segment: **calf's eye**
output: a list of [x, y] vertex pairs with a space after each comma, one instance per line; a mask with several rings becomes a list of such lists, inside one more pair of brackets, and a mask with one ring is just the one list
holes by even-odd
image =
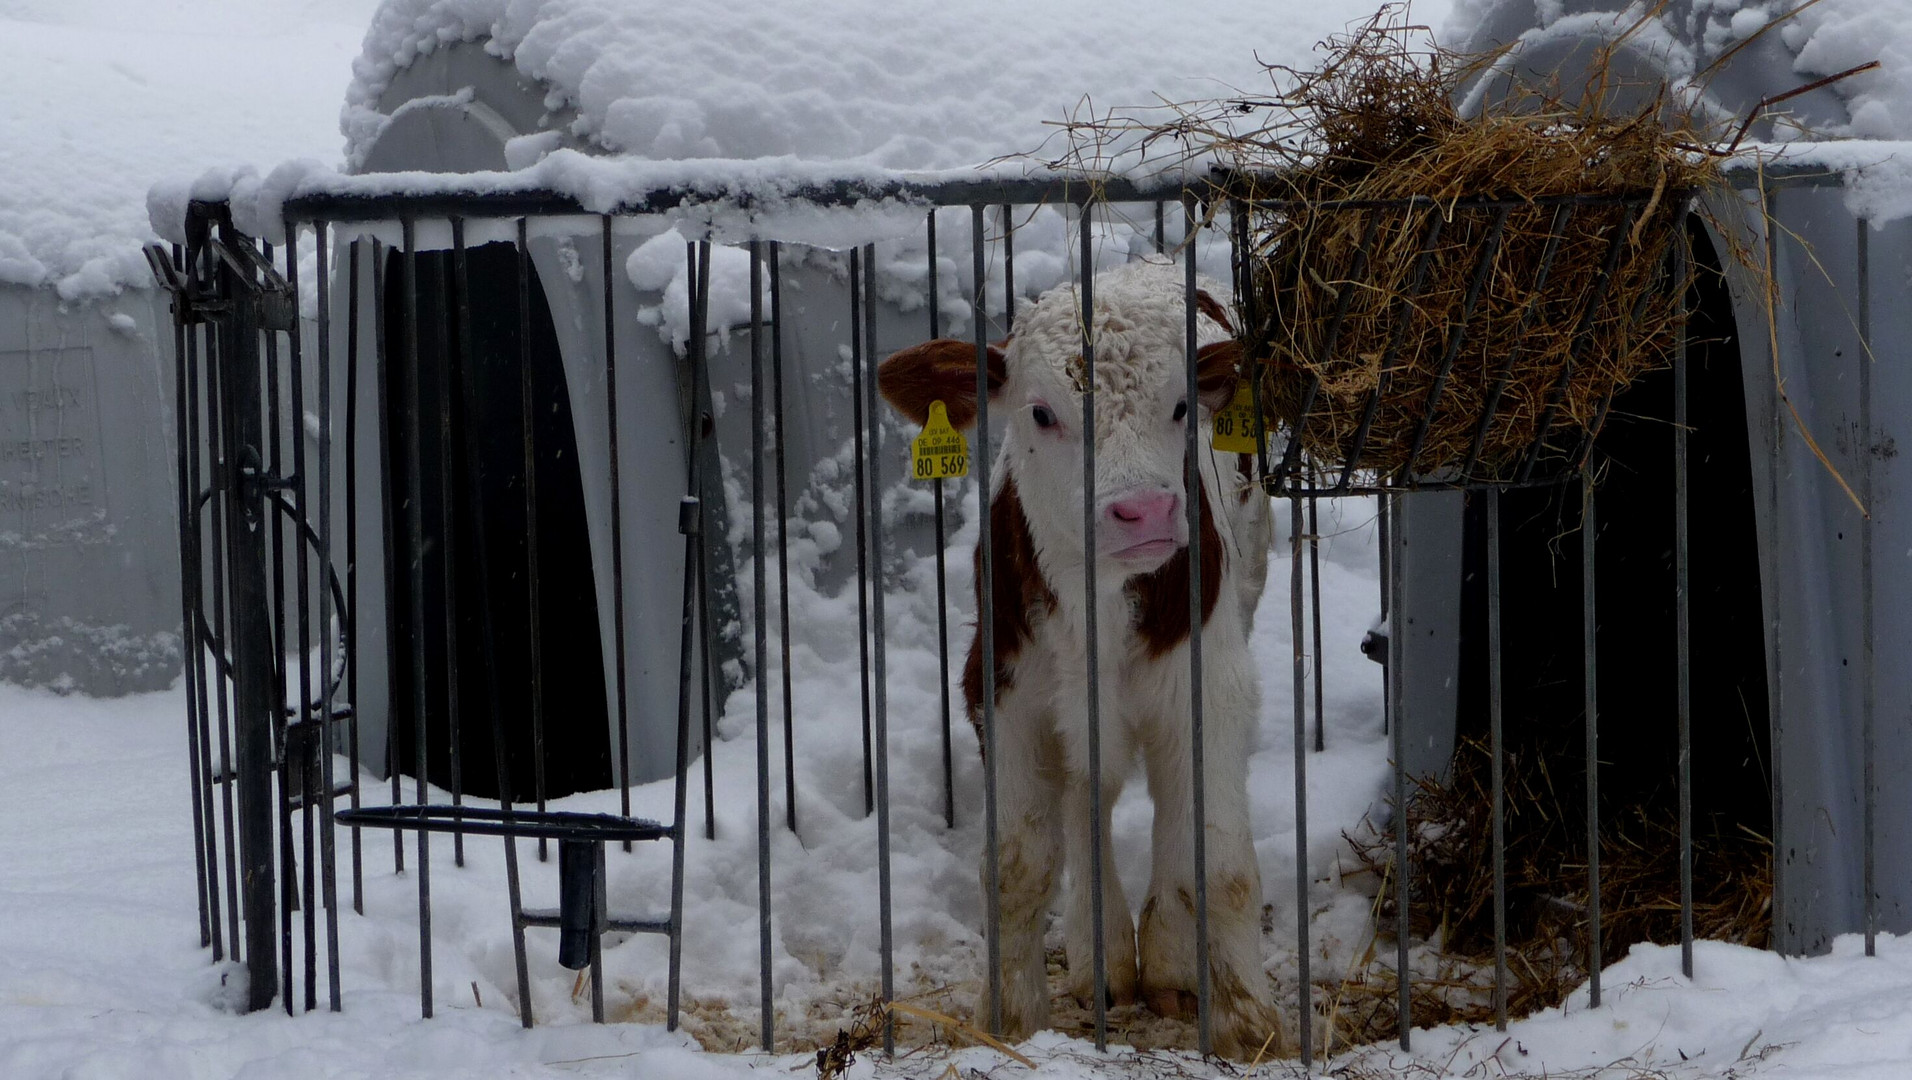
[[1177, 422], [1184, 420], [1188, 411], [1186, 401], [1178, 402], [1174, 410], [1172, 419]]
[[1037, 405], [1032, 408], [1032, 417], [1038, 428], [1049, 429], [1056, 425], [1057, 421], [1055, 415], [1047, 406]]

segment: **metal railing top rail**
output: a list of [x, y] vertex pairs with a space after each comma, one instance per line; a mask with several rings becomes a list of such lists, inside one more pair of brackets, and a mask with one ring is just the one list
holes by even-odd
[[[924, 206], [959, 207], [977, 205], [1073, 205], [1237, 198], [1262, 209], [1277, 209], [1295, 201], [1255, 195], [1254, 175], [1217, 170], [1209, 174], [1169, 173], [1146, 179], [1090, 173], [1031, 176], [884, 176], [765, 179], [760, 186], [717, 183], [700, 167], [652, 186], [633, 185], [629, 191], [608, 199], [601, 191], [588, 195], [544, 184], [542, 175], [529, 172], [482, 172], [422, 176], [414, 173], [341, 176], [332, 184], [291, 196], [282, 206], [289, 223], [381, 221], [410, 218], [645, 215], [703, 206], [749, 210], [795, 203], [838, 208], [886, 200]], [[1734, 162], [1724, 172], [1732, 188], [1751, 188], [1759, 183], [1828, 186], [1843, 183], [1844, 171], [1820, 164], [1782, 161], [1759, 165]], [[1635, 197], [1635, 193], [1579, 194], [1525, 198], [1483, 196], [1440, 201], [1440, 205], [1492, 208], [1503, 206], [1609, 203]], [[1399, 199], [1339, 200], [1311, 203], [1317, 209], [1357, 209], [1435, 205], [1429, 196], [1412, 196]]]
[[1210, 182], [1175, 179], [1152, 184], [1117, 176], [992, 177], [916, 179], [903, 176], [823, 179], [786, 184], [766, 183], [760, 188], [710, 183], [706, 176], [687, 173], [684, 180], [631, 191], [607, 201], [531, 182], [525, 174], [480, 172], [425, 178], [410, 173], [383, 183], [383, 176], [350, 177], [335, 189], [303, 192], [285, 200], [284, 217], [293, 223], [375, 221], [404, 218], [643, 215], [699, 206], [730, 207], [740, 210], [795, 203], [826, 207], [848, 207], [873, 202], [896, 201], [914, 205], [960, 207], [979, 205], [1178, 201], [1185, 191], [1212, 191]]

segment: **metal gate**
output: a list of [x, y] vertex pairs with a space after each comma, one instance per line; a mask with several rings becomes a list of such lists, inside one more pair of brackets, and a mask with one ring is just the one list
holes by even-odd
[[[423, 1011], [431, 1013], [429, 831], [505, 836], [523, 1023], [532, 1023], [524, 984], [526, 925], [559, 925], [594, 936], [607, 928], [669, 933], [673, 945], [671, 1024], [675, 1018], [693, 704], [709, 732], [714, 548], [710, 509], [720, 501], [705, 354], [713, 242], [696, 236], [687, 243], [690, 373], [684, 427], [690, 480], [679, 512], [684, 536], [675, 819], [655, 826], [630, 818], [629, 774], [620, 774], [624, 814], [587, 822], [512, 807], [502, 737], [495, 742], [501, 798], [497, 811], [466, 804], [426, 806], [422, 680], [401, 714], [417, 725], [412, 759], [384, 762], [390, 772], [389, 804], [334, 776], [328, 747], [348, 754], [354, 779], [362, 762], [353, 703], [358, 701], [358, 523], [334, 520], [341, 484], [345, 515], [357, 515], [362, 487], [408, 475], [421, 492], [424, 466], [417, 437], [394, 447], [381, 440], [380, 461], [362, 461], [356, 435], [358, 391], [335, 408], [333, 315], [353, 312], [343, 353], [350, 379], [420, 379], [415, 332], [402, 341], [359, 341], [359, 305], [417, 302], [418, 230], [423, 223], [449, 227], [453, 268], [452, 308], [464, 319], [466, 230], [472, 222], [514, 233], [518, 259], [527, 261], [530, 222], [564, 220], [575, 235], [601, 245], [612, 530], [628, 510], [619, 506], [616, 325], [611, 290], [613, 225], [620, 216], [667, 216], [735, 226], [760, 208], [748, 197], [701, 197], [684, 188], [632, 192], [607, 210], [576, 196], [507, 183], [437, 195], [357, 180], [335, 192], [303, 193], [283, 206], [287, 241], [278, 251], [235, 230], [221, 203], [194, 203], [184, 250], [149, 252], [157, 277], [174, 293], [187, 683], [202, 936], [215, 952], [245, 959], [253, 1008], [266, 1006], [282, 988], [285, 1008], [294, 1011], [293, 909], [303, 918], [305, 1009], [317, 1007], [316, 919], [324, 911], [330, 1008], [339, 1009], [334, 818], [348, 821], [352, 900], [356, 906], [365, 869], [360, 827], [416, 831]], [[1087, 326], [1098, 216], [1116, 212], [1152, 222], [1156, 250], [1179, 259], [1186, 271], [1190, 386], [1193, 387], [1196, 260], [1199, 245], [1227, 243], [1239, 273], [1252, 212], [1280, 212], [1281, 205], [1204, 183], [1150, 189], [1115, 180], [865, 185], [806, 188], [795, 199], [846, 208], [875, 199], [921, 206], [929, 255], [927, 334], [940, 337], [938, 246], [967, 248], [976, 283], [970, 312], [979, 358], [990, 327], [1013, 319], [1014, 234], [1008, 225], [1019, 208], [1061, 207], [1075, 228], [1077, 286]], [[1425, 490], [1467, 490], [1486, 501], [1496, 870], [1495, 1009], [1506, 1024], [1506, 946], [1500, 854], [1499, 492], [1515, 487], [1581, 484], [1605, 406], [1591, 431], [1562, 434], [1548, 422], [1515, 464], [1497, 472], [1471, 463], [1458, 472], [1422, 476], [1410, 467], [1384, 476], [1362, 468], [1366, 425], [1336, 469], [1323, 470], [1303, 454], [1290, 432], [1257, 432], [1256, 480], [1266, 494], [1288, 502], [1299, 913], [1296, 927], [1303, 1063], [1311, 1061], [1306, 782], [1310, 754], [1322, 749], [1320, 670], [1313, 677], [1315, 728], [1310, 732], [1304, 559], [1316, 553], [1318, 499], [1378, 495], [1386, 507]], [[785, 821], [771, 821], [771, 691], [755, 682], [762, 1046], [773, 1047], [770, 833], [797, 825], [789, 655], [789, 559], [783, 529], [768, 530], [768, 514], [788, 520], [782, 421], [785, 385], [780, 245], [774, 238], [749, 239], [752, 444], [747, 555], [755, 590], [746, 671], [770, 672], [769, 650], [784, 650]], [[889, 788], [884, 591], [878, 570], [890, 540], [878, 494], [889, 479], [873, 378], [877, 271], [873, 246], [849, 252], [852, 307], [846, 325], [852, 382], [858, 596], [866, 806], [878, 821], [883, 997], [894, 999], [888, 823], [893, 794]], [[1691, 974], [1690, 704], [1687, 693], [1685, 333], [1675, 345], [1675, 454], [1671, 465], [1680, 492], [1677, 558], [1679, 633], [1682, 959]], [[611, 916], [602, 895], [602, 843], [667, 838], [675, 845], [673, 908], [667, 917]], [[1478, 279], [1493, 262], [1497, 219], [1517, 205], [1488, 198], [1436, 205], [1423, 200], [1314, 208], [1367, 215], [1375, 230], [1418, 230], [1440, 214], [1489, 238], [1480, 248]], [[517, 837], [560, 837], [575, 863], [577, 907], [558, 913], [525, 912], [518, 898]], [[1597, 760], [1593, 492], [1586, 484], [1583, 527], [1587, 760]], [[1386, 698], [1393, 742], [1396, 866], [1408, 865], [1409, 776], [1403, 760], [1403, 731], [1412, 726], [1400, 679]], [[297, 327], [299, 245], [309, 235], [318, 255], [316, 376], [307, 371]], [[1412, 873], [1395, 873], [1396, 971], [1401, 1045], [1407, 1047], [1412, 978], [1408, 958]], [[1540, 206], [1560, 226], [1573, 215], [1607, 215], [1616, 253], [1647, 198], [1554, 200]], [[430, 512], [418, 497], [395, 505], [388, 497], [381, 526], [388, 564], [402, 534], [419, 550]], [[1589, 814], [1589, 917], [1593, 1005], [1601, 1001], [1598, 813]], [[981, 530], [979, 611], [983, 670], [994, 669], [990, 606], [994, 554]], [[934, 481], [941, 659], [951, 672], [943, 579], [944, 481]], [[418, 624], [458, 629], [453, 612], [429, 610], [419, 572], [409, 598], [392, 598]], [[997, 864], [995, 762], [985, 755], [985, 866]], [[983, 493], [993, 464], [981, 364], [975, 461]], [[982, 286], [992, 249], [1001, 258], [1011, 310], [987, 311]], [[945, 818], [955, 825], [947, 678], [941, 708]], [[1399, 555], [1385, 538], [1383, 614], [1402, 610]], [[1198, 932], [1206, 935], [1204, 820], [1194, 827]], [[997, 896], [986, 889], [989, 978], [1000, 977]], [[937, 237], [938, 210], [968, 209], [969, 236]], [[459, 403], [448, 372], [437, 420], [448, 447]], [[1211, 1049], [1208, 970], [1200, 969], [1199, 1049]], [[1662, 271], [1682, 294], [1690, 271], [1681, 243]], [[1096, 1045], [1107, 1044], [1105, 994], [1095, 995]], [[994, 702], [986, 698], [978, 717], [985, 745], [994, 737]], [[1610, 301], [1598, 289], [1579, 299], [1588, 322]], [[316, 387], [313, 454], [302, 435], [311, 388]], [[774, 573], [783, 619], [773, 632], [767, 603]], [[1313, 576], [1313, 648], [1319, 654], [1319, 570]], [[1390, 668], [1399, 671], [1402, 632], [1389, 633]], [[1448, 361], [1469, 329], [1465, 317], [1452, 326]], [[1190, 653], [1197, 686], [1201, 667], [1199, 619]], [[389, 258], [401, 269], [395, 292], [381, 276]], [[414, 632], [412, 666], [425, 669], [422, 635]], [[1097, 745], [1091, 740], [1091, 790], [1100, 790]], [[613, 540], [610, 573], [623, 573], [621, 541]], [[413, 773], [415, 801], [405, 803], [399, 776]], [[460, 481], [443, 455], [445, 498]], [[1597, 770], [1589, 770], [1585, 797], [1597, 807]], [[620, 635], [632, 614], [620, 604], [612, 620]], [[629, 730], [617, 671], [619, 732]], [[705, 754], [706, 819], [715, 796]], [[1090, 873], [1100, 882], [1101, 846], [1090, 853]], [[1479, 423], [1483, 432], [1493, 420], [1497, 389]], [[1084, 339], [1084, 364], [1093, 372], [1094, 343]], [[1191, 410], [1186, 430], [1193, 448], [1198, 427]], [[527, 581], [538, 586], [535, 544]], [[348, 798], [353, 812], [334, 814], [336, 800]], [[1093, 467], [1095, 443], [1085, 438], [1084, 458]], [[403, 867], [403, 845], [394, 844], [394, 865]]]

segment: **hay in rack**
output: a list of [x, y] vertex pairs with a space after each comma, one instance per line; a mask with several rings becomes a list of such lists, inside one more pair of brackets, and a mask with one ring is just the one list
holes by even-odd
[[1184, 155], [1225, 163], [1215, 205], [1233, 206], [1244, 258], [1239, 285], [1250, 353], [1261, 361], [1261, 408], [1318, 465], [1340, 473], [1506, 482], [1544, 462], [1577, 466], [1612, 394], [1649, 369], [1667, 364], [1680, 311], [1666, 273], [1673, 232], [1693, 192], [1721, 183], [1721, 162], [1695, 118], [1656, 90], [1611, 85], [1604, 52], [1595, 57], [1584, 85], [1537, 87], [1492, 70], [1497, 57], [1468, 56], [1418, 43], [1400, 8], [1387, 7], [1350, 33], [1324, 42], [1325, 61], [1312, 71], [1270, 66], [1274, 95], [1186, 105], [1172, 125], [1152, 125], [1109, 117], [1071, 124], [1068, 163], [1098, 158], [1106, 144], [1139, 135], [1145, 150], [1175, 143]]
[[1610, 396], [1645, 371], [1667, 363], [1680, 308], [1664, 277], [1676, 223], [1689, 193], [1719, 181], [1718, 158], [1693, 150], [1704, 138], [1680, 111], [1657, 97], [1627, 112], [1607, 112], [1614, 98], [1600, 60], [1578, 94], [1510, 82], [1469, 115], [1456, 103], [1484, 71], [1484, 61], [1436, 49], [1417, 53], [1385, 13], [1331, 45], [1327, 62], [1315, 72], [1283, 72], [1291, 85], [1271, 106], [1311, 134], [1299, 161], [1290, 143], [1237, 140], [1228, 145], [1249, 210], [1247, 285], [1254, 351], [1263, 361], [1263, 410], [1299, 437], [1306, 454], [1332, 469], [1512, 480], [1544, 432], [1558, 435], [1550, 454], [1575, 465]]

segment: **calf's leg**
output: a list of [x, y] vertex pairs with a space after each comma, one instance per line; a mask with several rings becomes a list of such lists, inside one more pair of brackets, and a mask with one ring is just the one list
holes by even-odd
[[[1252, 696], [1246, 703], [1210, 694], [1204, 743], [1205, 845], [1211, 1002], [1215, 1050], [1236, 1059], [1254, 1056], [1266, 1042], [1271, 1054], [1285, 1050], [1262, 961], [1260, 921], [1262, 890], [1252, 841], [1247, 793], [1248, 719], [1256, 715]], [[1150, 729], [1143, 747], [1154, 811], [1152, 880], [1140, 921], [1140, 983], [1143, 1000], [1157, 1013], [1193, 1019], [1197, 1004], [1197, 932], [1193, 837], [1194, 824], [1189, 723], [1185, 712]]]
[[1093, 948], [1094, 944], [1092, 904], [1095, 892], [1090, 863], [1090, 846], [1099, 834], [1102, 851], [1101, 875], [1108, 1002], [1113, 1005], [1128, 1005], [1137, 999], [1137, 957], [1134, 924], [1115, 863], [1110, 834], [1112, 808], [1123, 786], [1123, 774], [1127, 772], [1129, 755], [1123, 752], [1118, 762], [1112, 755], [1104, 760], [1099, 828], [1091, 829], [1088, 775], [1073, 773], [1065, 783], [1065, 848], [1068, 867], [1068, 893], [1064, 922], [1070, 993], [1085, 1006], [1092, 1004], [1094, 992]]
[[[990, 1015], [991, 994], [1000, 987], [1004, 1035], [1019, 1040], [1049, 1025], [1049, 999], [1044, 944], [1047, 917], [1061, 867], [1060, 765], [1046, 717], [1009, 707], [1006, 699], [995, 720], [998, 745], [988, 751], [996, 756], [998, 790], [999, 846], [997, 894], [1001, 933], [1001, 966], [994, 981], [986, 978], [977, 1014], [979, 1026], [985, 1026]], [[985, 897], [989, 886], [988, 851], [984, 852], [981, 873]]]

